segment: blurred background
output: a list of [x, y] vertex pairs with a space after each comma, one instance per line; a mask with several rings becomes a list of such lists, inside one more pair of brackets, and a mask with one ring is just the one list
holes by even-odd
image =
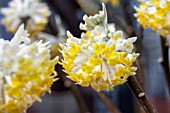
[[[141, 54], [136, 65], [138, 66], [138, 72], [137, 77], [139, 82], [154, 105], [160, 113], [170, 113], [170, 101], [165, 74], [161, 65], [158, 61], [159, 61], [162, 55], [161, 45], [160, 41], [160, 37], [158, 33], [154, 31], [150, 28], [142, 29], [142, 28], [134, 16], [134, 6], [139, 6], [138, 1], [136, 0], [42, 0], [42, 2], [46, 3], [51, 11], [51, 15], [49, 16], [48, 21], [43, 32], [55, 37], [55, 40], [61, 40], [67, 38], [65, 33], [67, 29], [69, 31], [75, 36], [79, 38], [82, 31], [79, 30], [79, 23], [83, 21], [83, 14], [92, 15], [97, 14], [100, 9], [101, 11], [101, 4], [102, 2], [106, 3], [106, 7], [108, 12], [108, 23], [115, 23], [116, 30], [122, 30], [126, 38], [136, 36], [139, 38], [136, 44], [136, 51]], [[51, 94], [48, 93], [42, 96], [42, 102], [37, 102], [32, 106], [28, 109], [27, 113], [109, 113], [109, 111], [99, 96], [95, 92], [92, 88], [88, 87], [84, 88], [74, 84], [74, 83], [66, 78], [66, 74], [61, 71], [62, 67], [58, 64], [55, 69], [58, 71], [58, 75], [61, 79], [57, 81], [53, 84]], [[104, 93], [118, 109], [120, 113], [144, 113], [133, 94], [126, 83], [123, 85], [115, 87], [112, 91], [104, 91]], [[5, 38], [3, 39], [9, 40], [13, 37], [13, 33], [9, 33], [5, 26], [0, 22], [0, 38]], [[0, 8], [7, 7], [10, 0], [0, 0]], [[0, 12], [0, 20], [5, 16]], [[60, 19], [56, 22], [56, 14]]]

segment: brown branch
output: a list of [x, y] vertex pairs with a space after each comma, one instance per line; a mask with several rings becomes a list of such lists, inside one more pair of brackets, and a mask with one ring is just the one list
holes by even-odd
[[[138, 64], [139, 70], [140, 68], [139, 73], [141, 75], [137, 76], [139, 79], [140, 80], [140, 84], [138, 83], [138, 82], [134, 76], [130, 76], [128, 79], [128, 82], [127, 82], [130, 88], [135, 95], [139, 103], [146, 113], [158, 113], [158, 112], [154, 107], [144, 92], [141, 86], [142, 85], [139, 85], [141, 84], [144, 85], [143, 70], [142, 65], [143, 65], [141, 61], [142, 61], [142, 57], [140, 57], [139, 62], [137, 62]], [[134, 10], [132, 6], [131, 5], [131, 1], [129, 0], [125, 0], [124, 3], [125, 3], [124, 6], [124, 12], [127, 20], [128, 18], [129, 20], [130, 25], [135, 26], [137, 24], [134, 20], [134, 16], [133, 16], [135, 11]], [[142, 34], [143, 30], [138, 28], [136, 31], [136, 35], [138, 36], [139, 40], [136, 47], [137, 47], [137, 52], [142, 52], [139, 50], [141, 50]], [[134, 26], [134, 30], [135, 32], [135, 28]]]
[[[65, 81], [65, 84], [67, 82], [67, 84], [70, 84], [69, 88], [72, 93], [74, 95], [78, 103], [79, 109], [81, 111], [81, 113], [89, 113], [89, 111], [83, 98], [78, 88], [75, 84], [73, 84], [70, 80]], [[66, 84], [65, 85], [66, 85]]]
[[154, 107], [146, 95], [143, 90], [134, 76], [131, 76], [129, 77], [127, 82], [130, 88], [136, 97], [139, 103], [146, 113], [158, 113], [158, 112]]
[[120, 111], [118, 109], [110, 100], [105, 94], [103, 91], [97, 92], [99, 91], [95, 91], [96, 93], [100, 98], [108, 109], [111, 113], [120, 113]]
[[[111, 18], [111, 22], [113, 22], [122, 29], [121, 30], [123, 30], [128, 36], [131, 36], [132, 35], [133, 31], [132, 31], [133, 29], [131, 29], [132, 28], [123, 24], [123, 23], [118, 16], [114, 15], [114, 13], [111, 13], [113, 11], [110, 8], [108, 8], [109, 18]], [[130, 29], [130, 30], [129, 30]]]
[[[58, 71], [59, 76], [64, 82], [64, 86], [70, 89], [71, 93], [72, 92], [76, 99], [78, 103], [79, 108], [81, 112], [82, 113], [88, 113], [89, 110], [88, 109], [84, 101], [82, 96], [79, 91], [78, 87], [71, 81], [67, 78], [66, 77], [64, 74], [65, 73], [59, 72]], [[106, 95], [102, 91], [100, 92], [95, 91], [95, 92], [101, 99], [111, 113], [120, 113], [120, 110], [119, 112], [118, 108], [115, 107]], [[61, 66], [57, 66], [57, 70], [62, 70]]]
[[168, 52], [168, 48], [170, 47], [166, 46], [166, 38], [162, 37], [159, 38], [161, 38], [162, 46], [162, 53], [163, 61], [161, 63], [165, 73], [166, 79], [168, 85], [169, 93], [170, 91], [170, 74], [169, 63]]
[[[142, 49], [141, 47], [142, 43], [143, 35], [143, 28], [140, 26], [139, 25], [136, 29], [135, 27], [137, 23], [135, 18], [134, 15], [135, 12], [133, 7], [131, 5], [131, 0], [122, 0], [122, 3], [120, 4], [124, 4], [122, 6], [124, 13], [126, 22], [131, 26], [132, 26], [133, 31], [132, 36], [137, 36], [138, 38], [138, 39], [135, 45], [136, 49], [137, 50], [135, 51], [140, 53]], [[146, 79], [143, 77], [146, 77], [142, 75], [144, 75], [144, 67], [143, 69], [144, 64], [143, 62], [144, 58], [143, 54], [140, 54], [140, 56], [137, 60], [137, 64], [139, 69], [138, 70], [138, 74], [137, 79], [142, 87], [144, 88], [144, 81], [145, 83], [144, 79]]]
[[4, 104], [6, 103], [5, 94], [5, 85], [6, 81], [4, 77], [3, 78], [2, 85], [1, 89], [2, 88], [0, 92], [1, 92], [0, 97], [0, 103], [1, 101], [3, 105]]
[[60, 79], [63, 80], [64, 84], [64, 85], [66, 88], [70, 88], [69, 89], [74, 96], [77, 102], [79, 107], [80, 113], [89, 113], [89, 111], [85, 102], [77, 86], [71, 81], [67, 78], [65, 73], [61, 71], [62, 69], [63, 68], [59, 65], [57, 66], [58, 74]]

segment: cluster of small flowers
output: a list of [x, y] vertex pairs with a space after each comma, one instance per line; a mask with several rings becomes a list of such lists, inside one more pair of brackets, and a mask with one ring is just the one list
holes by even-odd
[[47, 5], [44, 3], [40, 2], [40, 0], [13, 0], [9, 2], [9, 7], [3, 8], [2, 7], [1, 12], [4, 16], [4, 19], [3, 17], [2, 22], [10, 32], [15, 33], [20, 24], [24, 23], [28, 32], [32, 35], [35, 33], [40, 31], [43, 30], [44, 27], [48, 21], [48, 18], [51, 13], [50, 12]]
[[25, 111], [29, 106], [35, 102], [35, 101], [40, 100], [40, 96], [41, 96], [46, 92], [50, 92], [50, 88], [53, 83], [55, 80], [56, 73], [54, 69], [55, 65], [58, 61], [58, 57], [57, 57], [52, 60], [50, 60], [50, 44], [48, 43], [42, 43], [42, 41], [30, 43], [30, 39], [28, 37], [27, 31], [24, 30], [24, 26], [22, 25], [21, 25], [18, 30], [14, 37], [13, 37], [11, 41], [0, 39], [0, 58], [1, 56], [0, 63], [0, 112], [5, 113], [3, 112], [12, 113], [21, 113]]
[[131, 75], [135, 75], [135, 70], [136, 72], [137, 68], [132, 66], [139, 54], [135, 53], [132, 53], [133, 45], [137, 38], [135, 37], [124, 39], [123, 34], [120, 30], [115, 32], [112, 28], [111, 30], [107, 22], [107, 13], [105, 7], [103, 3], [103, 10], [98, 12], [100, 13], [93, 16], [84, 16], [83, 19], [85, 22], [85, 24], [81, 23], [80, 25], [80, 29], [86, 31], [86, 33], [82, 33], [80, 39], [75, 37], [69, 32], [67, 32], [68, 39], [67, 39], [66, 43], [60, 44], [61, 48], [62, 48], [61, 52], [63, 56], [63, 59], [61, 63], [63, 66], [65, 70], [64, 70], [68, 75], [68, 77], [77, 83], [83, 86], [91, 86], [95, 89], [100, 90], [110, 90], [115, 86], [122, 84], [127, 81], [127, 78]]
[[136, 12], [135, 17], [137, 17], [138, 21], [144, 28], [149, 27], [150, 27], [154, 30], [160, 33], [161, 36], [165, 37], [170, 34], [170, 26], [169, 28], [170, 24], [170, 0], [146, 0], [144, 1], [140, 1], [140, 6], [139, 8], [135, 7]]
[[[62, 37], [64, 36], [65, 36], [65, 30], [63, 26], [59, 16], [57, 14], [55, 17], [57, 29], [58, 29], [60, 35], [62, 33], [62, 36], [61, 35], [56, 36], [43, 32], [42, 31], [47, 23], [48, 22], [48, 18], [51, 13], [49, 10], [48, 5], [47, 7], [46, 3], [42, 3], [41, 0], [11, 0], [9, 3], [9, 7], [3, 8], [2, 7], [1, 11], [4, 16], [4, 17], [2, 20], [2, 22], [5, 26], [7, 30], [13, 33], [15, 33], [17, 29], [21, 24], [25, 24], [25, 29], [29, 32], [31, 40], [31, 42], [35, 41], [36, 40], [43, 40], [44, 42], [48, 42], [49, 40], [52, 44], [51, 51], [52, 58], [53, 58], [57, 55], [61, 55], [58, 53], [60, 53], [56, 48], [60, 47], [59, 46], [59, 42], [64, 42], [65, 40], [66, 39]], [[57, 38], [58, 37], [60, 38]]]

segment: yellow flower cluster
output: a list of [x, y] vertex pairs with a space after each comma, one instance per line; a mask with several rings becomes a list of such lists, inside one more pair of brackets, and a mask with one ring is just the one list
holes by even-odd
[[135, 17], [137, 17], [138, 21], [144, 28], [149, 27], [150, 27], [154, 30], [160, 33], [161, 36], [165, 37], [170, 34], [170, 1], [166, 0], [149, 0], [151, 1], [141, 2], [140, 1], [140, 6], [139, 8], [135, 7], [136, 12]]
[[49, 43], [44, 43], [43, 45], [42, 41], [36, 42], [29, 44], [29, 40], [28, 35], [24, 30], [24, 26], [22, 25], [19, 29], [14, 37], [10, 42], [8, 41], [0, 40], [1, 45], [0, 48], [2, 50], [0, 54], [1, 58], [0, 63], [0, 85], [1, 83], [0, 90], [1, 88], [0, 95], [0, 113], [24, 113], [28, 107], [32, 105], [35, 101], [41, 101], [40, 96], [44, 95], [46, 91], [47, 92], [50, 92], [50, 88], [53, 83], [56, 79], [55, 78], [57, 75], [55, 71], [55, 66], [58, 61], [58, 57], [57, 57], [52, 60], [50, 60], [50, 52], [49, 47], [50, 47]]
[[[15, 73], [11, 79], [11, 84], [9, 85], [10, 84], [5, 85], [5, 94], [7, 99], [5, 101], [7, 102], [3, 103], [0, 103], [0, 113], [4, 113], [5, 111], [8, 113], [20, 113], [25, 110], [36, 101], [40, 101], [40, 96], [44, 95], [46, 91], [47, 92], [50, 92], [50, 88], [54, 81], [55, 81], [54, 76], [55, 78], [56, 74], [54, 70], [55, 64], [57, 63], [57, 59], [53, 60], [51, 60], [43, 59], [43, 60], [39, 62], [39, 64], [35, 66], [34, 61], [33, 59], [29, 59], [21, 58], [19, 64], [19, 71]], [[55, 75], [51, 76], [52, 72]]]
[[2, 8], [1, 11], [1, 12], [4, 16], [3, 20], [2, 18], [2, 23], [5, 25], [7, 30], [13, 33], [15, 33], [18, 27], [23, 23], [25, 24], [26, 29], [30, 34], [31, 35], [44, 29], [44, 28], [48, 21], [48, 18], [51, 13], [48, 8], [48, 6], [44, 3], [43, 3], [39, 0], [13, 0], [9, 2], [9, 7]]
[[62, 64], [64, 68], [64, 71], [68, 74], [68, 78], [83, 86], [92, 86], [94, 89], [99, 90], [110, 90], [115, 86], [122, 84], [127, 81], [127, 78], [131, 75], [135, 75], [135, 70], [136, 72], [137, 68], [132, 66], [139, 54], [133, 53], [132, 54], [133, 44], [137, 38], [135, 37], [127, 39], [123, 39], [123, 33], [120, 31], [112, 32], [109, 28], [107, 22], [107, 15], [106, 10], [104, 4], [103, 5], [103, 11], [101, 11], [97, 14], [93, 16], [84, 16], [85, 24], [80, 24], [81, 29], [86, 31], [86, 34], [82, 33], [80, 39], [73, 36], [71, 33], [67, 32], [68, 38], [68, 39], [65, 44], [60, 44], [61, 48], [62, 48], [61, 52], [63, 56]]
[[[139, 0], [137, 1], [141, 4], [139, 5], [147, 6], [152, 5], [150, 6], [155, 5], [153, 6], [158, 7], [162, 5], [163, 5], [164, 1], [167, 1], [165, 0]], [[161, 5], [161, 3], [162, 3], [162, 4]]]

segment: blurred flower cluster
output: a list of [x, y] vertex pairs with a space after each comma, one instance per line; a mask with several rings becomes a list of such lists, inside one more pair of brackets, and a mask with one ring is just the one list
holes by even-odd
[[103, 10], [93, 16], [89, 16], [85, 15], [82, 19], [86, 22], [80, 24], [80, 28], [81, 30], [85, 30], [87, 32], [81, 34], [81, 38], [77, 38], [73, 36], [70, 32], [67, 32], [68, 39], [67, 39], [66, 43], [60, 44], [61, 48], [62, 48], [61, 52], [63, 56], [62, 64], [65, 70], [64, 70], [68, 75], [68, 77], [77, 83], [83, 86], [91, 86], [95, 89], [100, 90], [110, 90], [115, 86], [122, 84], [127, 81], [127, 78], [131, 75], [135, 75], [136, 67], [132, 66], [139, 54], [131, 52], [134, 47], [133, 48], [133, 43], [136, 41], [137, 37], [127, 38], [129, 39], [124, 39], [122, 31], [114, 31], [112, 26], [110, 28], [107, 22], [107, 14], [106, 9], [104, 3], [103, 5]]
[[3, 17], [2, 22], [10, 32], [15, 33], [20, 24], [24, 23], [27, 30], [30, 34], [31, 35], [44, 29], [44, 27], [48, 21], [48, 18], [51, 13], [50, 12], [47, 5], [44, 3], [40, 2], [40, 0], [13, 0], [9, 2], [9, 7], [3, 8], [2, 7], [1, 12], [4, 16], [4, 19]]
[[42, 43], [42, 41], [41, 41], [30, 43], [30, 39], [28, 37], [28, 33], [24, 30], [24, 26], [22, 25], [21, 25], [15, 35], [12, 39], [11, 41], [0, 39], [0, 57], [1, 55], [0, 64], [0, 113], [5, 113], [3, 112], [12, 113], [20, 113], [25, 112], [26, 109], [36, 101], [40, 101], [40, 96], [41, 96], [45, 94], [45, 92], [50, 92], [50, 88], [53, 83], [56, 79], [55, 78], [57, 74], [56, 73], [54, 69], [55, 65], [58, 61], [58, 57], [56, 57], [52, 60], [50, 60], [50, 46], [49, 42], [47, 43]]
[[2, 7], [1, 11], [4, 16], [3, 20], [2, 18], [2, 23], [5, 25], [6, 29], [13, 33], [15, 33], [17, 29], [21, 24], [25, 24], [25, 28], [28, 32], [30, 35], [31, 42], [38, 40], [42, 40], [45, 42], [46, 42], [50, 41], [52, 46], [50, 49], [51, 49], [51, 54], [53, 59], [56, 55], [61, 55], [57, 48], [59, 48], [59, 42], [65, 42], [66, 39], [65, 34], [65, 29], [62, 24], [62, 22], [59, 16], [60, 15], [55, 15], [55, 21], [54, 21], [56, 24], [58, 32], [59, 32], [57, 36], [43, 32], [42, 31], [48, 22], [49, 21], [48, 18], [49, 17], [51, 13], [46, 3], [42, 3], [41, 0], [11, 0], [13, 1], [9, 2], [9, 7], [3, 8]]
[[139, 8], [135, 7], [135, 9], [137, 13], [135, 15], [138, 19], [138, 21], [144, 28], [149, 27], [150, 27], [154, 30], [160, 33], [161, 36], [165, 37], [170, 34], [170, 0], [143, 0], [145, 1], [140, 0], [140, 4]]

